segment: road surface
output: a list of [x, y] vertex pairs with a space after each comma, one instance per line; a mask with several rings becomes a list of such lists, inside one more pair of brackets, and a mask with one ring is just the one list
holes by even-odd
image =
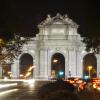
[[41, 86], [41, 82], [38, 82], [38, 84], [36, 83], [29, 84], [27, 83], [17, 83], [19, 84], [15, 87], [10, 89], [8, 89], [4, 91], [0, 91], [0, 100], [39, 100], [38, 97], [37, 92], [38, 94], [39, 89]]

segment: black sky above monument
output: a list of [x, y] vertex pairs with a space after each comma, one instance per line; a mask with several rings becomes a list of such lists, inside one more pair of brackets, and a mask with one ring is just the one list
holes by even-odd
[[88, 29], [90, 33], [90, 31], [95, 31], [100, 32], [99, 28], [100, 24], [100, 21], [99, 6], [98, 2], [94, 1], [84, 0], [40, 0], [42, 1], [38, 0], [0, 0], [0, 36], [6, 37], [8, 38], [10, 37], [10, 33], [15, 33], [13, 32], [20, 33], [28, 33], [28, 35], [36, 36], [34, 35], [39, 32], [37, 26], [41, 21], [45, 19], [47, 14], [51, 14], [51, 16], [55, 16], [57, 12], [61, 13], [62, 15], [64, 14], [68, 14], [69, 17], [73, 19], [76, 23], [80, 25], [80, 27], [79, 32], [82, 34], [87, 33]]

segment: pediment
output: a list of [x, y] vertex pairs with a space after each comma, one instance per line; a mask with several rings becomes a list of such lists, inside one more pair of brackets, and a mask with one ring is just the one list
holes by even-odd
[[55, 21], [51, 23], [54, 25], [63, 25], [64, 23], [64, 22], [57, 20], [59, 21]]
[[70, 25], [75, 27], [78, 28], [78, 25], [66, 15], [63, 16], [58, 13], [57, 14], [55, 17], [51, 17], [49, 14], [46, 19], [47, 20], [42, 21], [38, 26], [38, 27], [42, 27], [50, 25], [55, 25], [53, 24], [60, 25]]

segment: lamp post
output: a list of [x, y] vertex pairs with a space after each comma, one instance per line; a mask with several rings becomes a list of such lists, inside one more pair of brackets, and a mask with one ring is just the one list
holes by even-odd
[[59, 60], [55, 59], [54, 58], [53, 63], [57, 63], [58, 61]]
[[92, 66], [88, 66], [89, 76], [89, 78], [91, 78], [91, 74]]
[[55, 67], [58, 67], [58, 59], [55, 59], [55, 57], [52, 61], [53, 66], [52, 64], [52, 66], [51, 77], [56, 78], [57, 76], [57, 68]]

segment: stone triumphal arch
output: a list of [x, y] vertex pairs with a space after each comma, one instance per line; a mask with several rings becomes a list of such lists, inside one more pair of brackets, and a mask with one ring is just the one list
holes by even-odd
[[[14, 61], [14, 63], [11, 68], [12, 73], [14, 78], [20, 78], [20, 71], [21, 73], [20, 63], [21, 57], [25, 54], [29, 54], [31, 57], [33, 61], [31, 66], [33, 66], [32, 75], [30, 75], [34, 78], [39, 78], [41, 79], [48, 78], [53, 76], [57, 77], [57, 72], [64, 77], [63, 78], [78, 76], [79, 77], [83, 77], [83, 60], [84, 56], [88, 54], [85, 50], [85, 44], [81, 42], [82, 39], [78, 33], [77, 29], [78, 29], [79, 26], [71, 19], [66, 15], [63, 16], [59, 14], [58, 14], [54, 17], [49, 16], [51, 15], [46, 16], [48, 17], [38, 25], [39, 30], [39, 34], [36, 35], [36, 37], [30, 39], [30, 42], [29, 40], [27, 45], [26, 43], [23, 47], [22, 53], [18, 58], [18, 59]], [[100, 61], [99, 63], [100, 56], [98, 55], [96, 55], [97, 60], [96, 71], [97, 76], [99, 75], [100, 71]], [[25, 61], [27, 61], [30, 59], [26, 57], [24, 58], [28, 59]], [[53, 67], [54, 64], [52, 63], [56, 63], [56, 66]], [[53, 68], [55, 67], [60, 67], [58, 68]], [[25, 70], [28, 71], [28, 70], [29, 69]], [[59, 72], [62, 71], [61, 73]]]

